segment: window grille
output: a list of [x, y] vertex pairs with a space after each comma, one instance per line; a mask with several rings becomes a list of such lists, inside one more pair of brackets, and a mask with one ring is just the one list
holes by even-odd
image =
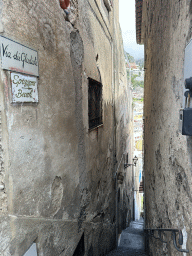
[[90, 78], [88, 78], [89, 82], [88, 95], [88, 106], [89, 124], [89, 129], [91, 129], [97, 127], [102, 124], [102, 85], [101, 83]]

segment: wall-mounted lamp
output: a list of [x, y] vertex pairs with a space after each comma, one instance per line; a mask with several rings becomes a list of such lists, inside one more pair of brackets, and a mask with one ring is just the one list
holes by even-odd
[[127, 153], [127, 157], [126, 161], [127, 159], [126, 163], [127, 162], [125, 165], [124, 163], [124, 168], [126, 168], [130, 166], [136, 166], [136, 164], [138, 160], [137, 156], [136, 156], [131, 160], [133, 160], [133, 164], [128, 164], [128, 155]]

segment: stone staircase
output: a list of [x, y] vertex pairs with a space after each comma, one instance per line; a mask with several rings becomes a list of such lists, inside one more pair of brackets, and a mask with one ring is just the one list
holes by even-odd
[[129, 227], [122, 232], [121, 235], [119, 245], [117, 249], [112, 251], [108, 254], [105, 256], [137, 256], [135, 255], [142, 256], [147, 256], [147, 255], [144, 250], [144, 237], [143, 224], [143, 220], [139, 220], [141, 221], [133, 221], [131, 222]]

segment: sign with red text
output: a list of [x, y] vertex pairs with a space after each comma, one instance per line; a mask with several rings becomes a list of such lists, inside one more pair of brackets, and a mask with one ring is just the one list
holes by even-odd
[[38, 63], [38, 56], [37, 51], [34, 50], [16, 42], [7, 38], [0, 36], [0, 45], [1, 57], [2, 69], [23, 73], [36, 76], [39, 76]]
[[13, 103], [22, 102], [38, 102], [38, 94], [37, 87], [38, 81], [37, 77], [29, 76], [17, 73], [12, 72], [11, 75], [12, 93], [12, 101]]

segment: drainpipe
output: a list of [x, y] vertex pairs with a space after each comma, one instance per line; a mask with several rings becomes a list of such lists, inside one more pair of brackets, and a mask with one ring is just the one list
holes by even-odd
[[[144, 102], [143, 109], [143, 154], [144, 152], [143, 157], [143, 181], [144, 185], [143, 189], [144, 189], [143, 197], [144, 209], [143, 208], [144, 212], [144, 229], [148, 228], [146, 226], [146, 184], [145, 161], [145, 155], [144, 151], [145, 141], [145, 124], [146, 126], [145, 117], [145, 79], [146, 73], [144, 73], [144, 100], [143, 104]], [[145, 238], [145, 246], [144, 244], [145, 248], [145, 250], [148, 254], [149, 252], [149, 241], [147, 235]], [[144, 60], [144, 67], [146, 67], [146, 64], [145, 59]], [[146, 54], [146, 52], [144, 52], [144, 58], [145, 58]]]
[[116, 202], [116, 249], [118, 246], [118, 230], [119, 216], [118, 201], [118, 184], [117, 175], [117, 171], [116, 174], [116, 182], [115, 180], [116, 184], [116, 194], [115, 198]]
[[[116, 249], [118, 246], [118, 223], [119, 217], [118, 200], [118, 184], [117, 173], [119, 168], [117, 166], [116, 149], [116, 121], [115, 104], [115, 84], [116, 72], [113, 67], [113, 77], [114, 75], [113, 82], [113, 136], [114, 154], [114, 161], [115, 179], [115, 187], [116, 193], [115, 197], [116, 213], [116, 219]], [[113, 62], [114, 64], [114, 60], [113, 58]], [[112, 54], [114, 55], [114, 53]], [[112, 57], [114, 58], [114, 56]]]
[[132, 175], [133, 189], [133, 221], [135, 221], [135, 190], [134, 192], [135, 188], [135, 184], [134, 175], [135, 177], [134, 170], [134, 166], [132, 166]]

